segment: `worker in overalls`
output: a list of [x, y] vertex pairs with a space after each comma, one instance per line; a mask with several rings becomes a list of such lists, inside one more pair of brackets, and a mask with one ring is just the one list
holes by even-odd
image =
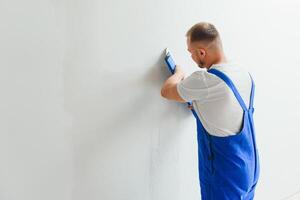
[[255, 129], [253, 119], [254, 106], [253, 106], [255, 85], [250, 73], [237, 63], [227, 59], [224, 53], [220, 36], [215, 26], [209, 23], [203, 22], [196, 24], [190, 28], [186, 34], [187, 38], [187, 46], [192, 58], [202, 70], [196, 71], [186, 78], [180, 66], [177, 65], [175, 73], [166, 80], [161, 89], [161, 94], [164, 98], [181, 102], [193, 102], [190, 108], [195, 114], [197, 125], [198, 159], [200, 188], [202, 200], [250, 200], [254, 199], [254, 195], [259, 176], [259, 159], [255, 137]]

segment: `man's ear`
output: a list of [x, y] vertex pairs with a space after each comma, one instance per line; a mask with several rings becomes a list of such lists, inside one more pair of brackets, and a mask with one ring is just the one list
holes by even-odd
[[205, 57], [206, 53], [206, 51], [204, 49], [200, 48], [198, 52], [199, 52], [199, 55], [198, 56], [202, 58]]

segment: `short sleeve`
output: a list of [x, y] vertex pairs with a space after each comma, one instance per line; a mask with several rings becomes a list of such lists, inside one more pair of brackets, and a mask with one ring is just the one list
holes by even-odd
[[187, 102], [189, 102], [195, 100], [202, 101], [206, 99], [208, 95], [208, 87], [207, 85], [205, 71], [195, 71], [197, 72], [193, 72], [190, 76], [187, 77], [177, 84], [177, 90], [180, 96]]

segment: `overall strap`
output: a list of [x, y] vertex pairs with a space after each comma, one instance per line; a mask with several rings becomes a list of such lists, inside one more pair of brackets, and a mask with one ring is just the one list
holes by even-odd
[[251, 93], [250, 99], [249, 108], [250, 109], [254, 111], [253, 104], [254, 99], [253, 101], [254, 97], [255, 87], [255, 85], [252, 77], [250, 73], [249, 74], [249, 75], [251, 79], [252, 84]]
[[247, 107], [239, 93], [235, 86], [229, 77], [222, 72], [216, 69], [212, 68], [207, 71], [207, 72], [211, 73], [217, 76], [223, 80], [229, 87], [233, 92], [236, 98], [244, 111], [246, 112], [248, 111]]

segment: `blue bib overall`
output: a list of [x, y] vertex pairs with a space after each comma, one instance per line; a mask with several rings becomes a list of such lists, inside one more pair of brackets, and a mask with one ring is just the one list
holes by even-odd
[[254, 196], [255, 187], [259, 177], [259, 159], [255, 139], [255, 131], [253, 119], [253, 111], [254, 113], [253, 102], [255, 85], [251, 76], [252, 85], [250, 103], [248, 109], [233, 83], [227, 75], [220, 71], [212, 68], [207, 71], [217, 76], [225, 82], [233, 92], [243, 110], [243, 125], [241, 130], [235, 135], [221, 137], [210, 135], [203, 126], [199, 118], [193, 109], [192, 112], [196, 118], [197, 126], [198, 158], [199, 174], [201, 194], [202, 200], [252, 200]]

